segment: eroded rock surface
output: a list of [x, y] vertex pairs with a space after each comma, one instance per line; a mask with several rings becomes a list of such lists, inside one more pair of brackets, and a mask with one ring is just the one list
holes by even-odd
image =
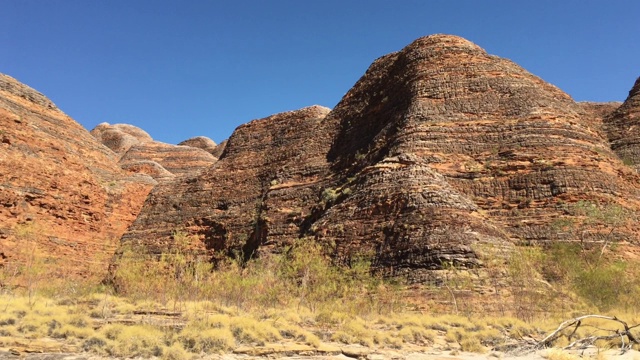
[[619, 108], [605, 119], [605, 127], [608, 133], [611, 143], [611, 147], [626, 165], [633, 166], [636, 170], [640, 170], [640, 78], [638, 78], [630, 91], [627, 99]]
[[[476, 44], [455, 36], [435, 35], [418, 39], [401, 51], [378, 58], [332, 111], [315, 107], [273, 116], [241, 126], [232, 135], [219, 162], [202, 173], [157, 186], [147, 201], [143, 211], [121, 242], [143, 243], [152, 252], [161, 252], [174, 241], [170, 235], [176, 230], [195, 235], [197, 245], [214, 257], [214, 253], [257, 255], [277, 250], [299, 238], [312, 236], [325, 245], [337, 261], [347, 264], [355, 258], [368, 257], [376, 269], [392, 276], [402, 275], [415, 282], [425, 282], [431, 271], [447, 264], [478, 268], [486, 257], [506, 253], [512, 243], [569, 240], [592, 241], [608, 238], [636, 242], [640, 228], [635, 220], [639, 207], [640, 189], [637, 172], [622, 163], [609, 145], [618, 139], [605, 132], [602, 117], [615, 106], [578, 104], [561, 90], [535, 76], [513, 62], [488, 54]], [[577, 204], [597, 207], [618, 206], [624, 215], [613, 227], [600, 218], [585, 220], [585, 214], [573, 210]], [[628, 101], [615, 113], [624, 113]]]
[[195, 173], [214, 164], [218, 160], [213, 155], [201, 149], [188, 146], [179, 146], [153, 141], [133, 146], [120, 158], [120, 163], [123, 165], [145, 161], [152, 161], [160, 165], [170, 173], [174, 175], [182, 175]]
[[119, 155], [120, 156], [124, 155], [132, 146], [141, 144], [147, 142], [153, 141], [150, 135], [140, 128], [127, 124], [117, 124], [101, 123], [92, 130], [91, 133], [96, 139]]
[[[178, 145], [188, 146], [202, 149], [212, 154], [218, 153], [218, 145], [211, 139], [204, 136], [198, 136], [186, 140], [179, 143]], [[215, 155], [213, 156], [220, 157]]]
[[316, 203], [329, 174], [326, 153], [332, 139], [319, 136], [314, 132], [324, 120], [330, 109], [315, 106], [277, 115], [240, 126], [229, 139], [223, 157], [215, 164], [196, 176], [189, 176], [158, 185], [148, 197], [146, 208], [123, 238], [123, 244], [133, 239], [145, 243], [151, 250], [160, 252], [172, 241], [171, 236], [176, 231], [185, 231], [198, 237], [200, 241], [199, 245], [213, 256], [215, 252], [244, 254], [248, 256], [256, 252], [260, 246], [269, 246], [293, 241], [300, 236], [300, 226]]
[[43, 95], [10, 77], [0, 74], [0, 167], [0, 265], [10, 269], [33, 255], [55, 274], [67, 276], [80, 275], [85, 276], [105, 270], [118, 240], [136, 216], [155, 181], [147, 176], [126, 174], [117, 166], [118, 156], [102, 145], [81, 126], [61, 111]]
[[[437, 35], [419, 39], [401, 51], [378, 59], [330, 115], [340, 118], [341, 130], [329, 155], [333, 159], [334, 171], [351, 176], [374, 165], [386, 157], [412, 153], [428, 163], [430, 168], [444, 176], [449, 185], [472, 200], [493, 222], [499, 224], [508, 238], [515, 242], [565, 240], [575, 240], [576, 232], [571, 229], [556, 229], [557, 219], [574, 220], [567, 208], [579, 200], [602, 204], [622, 204], [631, 210], [638, 209], [638, 180], [615, 158], [597, 116], [585, 110], [562, 91], [538, 78], [511, 61], [487, 54], [483, 49], [461, 38], [443, 35]], [[325, 223], [338, 227], [343, 212]], [[619, 238], [625, 238], [629, 232], [617, 233]], [[600, 234], [596, 231], [588, 234], [597, 238]]]
[[[94, 137], [119, 155], [119, 163], [123, 169], [131, 173], [139, 173], [148, 175], [157, 180], [168, 180], [175, 176], [194, 173], [213, 164], [217, 161], [217, 156], [211, 155], [217, 151], [217, 146], [210, 139], [203, 137], [193, 138], [176, 146], [155, 141], [143, 130], [130, 124], [115, 124], [101, 123], [90, 132]], [[187, 146], [187, 143], [199, 146]]]

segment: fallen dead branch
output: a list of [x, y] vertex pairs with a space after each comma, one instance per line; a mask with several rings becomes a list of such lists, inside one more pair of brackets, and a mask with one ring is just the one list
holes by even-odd
[[[593, 344], [599, 340], [610, 340], [620, 338], [621, 342], [621, 350], [625, 351], [631, 348], [635, 344], [640, 344], [637, 338], [632, 334], [631, 330], [640, 326], [640, 324], [630, 326], [624, 321], [614, 317], [599, 315], [585, 315], [565, 321], [554, 331], [538, 342], [535, 348], [539, 349], [551, 347], [554, 341], [563, 336], [567, 336], [570, 343], [564, 349], [583, 349]], [[583, 322], [588, 319], [598, 319], [611, 321], [620, 324], [625, 329], [608, 329], [596, 328], [602, 332], [609, 332], [608, 334], [598, 335], [593, 335], [580, 338], [576, 338], [578, 329], [582, 326], [590, 326]], [[565, 330], [574, 327], [570, 334], [566, 335]]]

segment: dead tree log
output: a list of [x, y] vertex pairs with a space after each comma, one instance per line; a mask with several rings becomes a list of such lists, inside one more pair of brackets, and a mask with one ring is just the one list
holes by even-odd
[[[571, 327], [576, 326], [573, 330], [567, 337], [570, 342], [564, 349], [581, 349], [594, 344], [597, 340], [611, 340], [617, 338], [621, 338], [621, 349], [624, 350], [630, 349], [635, 344], [640, 344], [638, 340], [631, 330], [640, 326], [640, 324], [630, 326], [624, 321], [614, 317], [599, 315], [585, 315], [565, 321], [554, 331], [538, 342], [535, 348], [540, 349], [552, 346], [552, 343], [564, 335], [563, 331]], [[574, 339], [580, 326], [589, 326], [583, 321], [588, 319], [602, 319], [611, 321], [622, 325], [623, 330], [617, 329], [597, 329], [599, 330], [609, 332], [608, 334], [600, 335], [595, 335]]]

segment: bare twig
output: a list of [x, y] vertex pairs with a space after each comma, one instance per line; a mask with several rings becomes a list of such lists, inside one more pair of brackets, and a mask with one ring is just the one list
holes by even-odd
[[[583, 320], [588, 319], [601, 319], [613, 321], [619, 323], [624, 327], [624, 331], [616, 330], [608, 330], [612, 334], [599, 336], [590, 336], [578, 339], [577, 339], [564, 348], [567, 349], [578, 347], [585, 347], [594, 343], [599, 340], [609, 340], [620, 337], [622, 345], [621, 348], [624, 349], [633, 345], [631, 344], [640, 344], [640, 343], [631, 332], [631, 329], [638, 327], [640, 324], [630, 326], [624, 321], [614, 317], [593, 314], [591, 315], [586, 315], [565, 321], [554, 331], [538, 342], [536, 346], [537, 349], [548, 347], [556, 340], [563, 335], [562, 332], [568, 328], [575, 325], [575, 327], [568, 337], [569, 341], [576, 334], [579, 327], [583, 324]], [[624, 337], [628, 338], [628, 344], [625, 345]]]

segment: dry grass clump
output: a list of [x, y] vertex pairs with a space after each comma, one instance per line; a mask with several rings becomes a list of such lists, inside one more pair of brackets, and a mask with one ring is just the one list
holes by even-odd
[[[527, 323], [519, 319], [512, 317], [496, 317], [494, 318], [486, 318], [485, 321], [489, 327], [503, 331], [509, 334], [510, 337], [517, 339], [519, 339], [537, 334], [540, 331], [533, 324]], [[557, 326], [556, 322], [553, 323]]]
[[29, 338], [40, 338], [46, 336], [48, 333], [49, 325], [47, 323], [52, 320], [48, 317], [37, 314], [29, 314], [19, 318], [16, 327], [19, 333], [21, 333], [24, 337]]
[[292, 324], [284, 320], [278, 320], [274, 325], [279, 331], [281, 336], [285, 339], [289, 339], [306, 344], [312, 346], [316, 347], [316, 348], [320, 346], [321, 342], [320, 338], [318, 336], [296, 324]]
[[361, 319], [355, 319], [346, 322], [341, 328], [343, 332], [350, 336], [352, 339], [356, 339], [350, 343], [357, 343], [366, 346], [370, 347], [374, 345], [374, 339], [376, 331], [369, 329], [368, 325]]
[[329, 326], [329, 327], [342, 325], [353, 318], [353, 315], [340, 311], [331, 311], [333, 310], [325, 310], [319, 311], [315, 317], [315, 322], [320, 325]]
[[0, 308], [4, 309], [4, 314], [0, 316], [0, 336], [8, 336], [29, 339], [36, 339], [46, 337], [68, 340], [72, 343], [77, 343], [94, 335], [95, 331], [92, 326], [92, 322], [90, 318], [83, 314], [82, 309], [72, 303], [62, 303], [44, 298], [34, 301], [33, 296], [30, 300], [24, 297], [1, 295], [0, 300]]
[[231, 349], [235, 346], [235, 341], [233, 333], [227, 328], [204, 328], [200, 326], [194, 326], [193, 325], [184, 328], [177, 336], [178, 342], [187, 350], [194, 353], [199, 353], [203, 352], [208, 353], [214, 353], [227, 351]]
[[358, 343], [358, 338], [344, 331], [340, 330], [334, 332], [331, 336], [331, 340], [337, 342], [339, 342], [345, 344], [354, 344]]
[[388, 346], [395, 349], [401, 349], [403, 345], [403, 339], [397, 336], [393, 336], [390, 332], [386, 331], [379, 331], [374, 334], [374, 339], [375, 344], [383, 346]]
[[487, 349], [483, 346], [479, 339], [475, 337], [469, 337], [463, 339], [459, 342], [462, 351], [477, 353], [485, 353]]
[[233, 318], [230, 327], [231, 332], [237, 341], [241, 343], [250, 344], [263, 345], [267, 342], [274, 342], [282, 339], [282, 337], [277, 329], [267, 321], [260, 321], [247, 316], [242, 316]]
[[87, 297], [86, 302], [91, 305], [88, 314], [91, 318], [100, 319], [109, 319], [119, 315], [131, 315], [138, 307], [128, 299], [107, 294], [92, 294]]
[[482, 353], [486, 352], [486, 348], [483, 345], [480, 338], [476, 336], [476, 334], [468, 331], [462, 328], [452, 328], [447, 331], [445, 338], [447, 342], [454, 343], [458, 343], [462, 351], [472, 352], [477, 353]]
[[83, 351], [88, 352], [95, 353], [101, 355], [108, 355], [106, 348], [108, 344], [108, 340], [101, 334], [98, 333], [88, 338], [83, 342], [81, 347]]
[[438, 317], [437, 316], [437, 321], [443, 324], [447, 325], [451, 327], [456, 327], [463, 328], [469, 330], [477, 329], [479, 326], [475, 323], [471, 321], [468, 317], [457, 315], [443, 315]]
[[107, 324], [100, 329], [100, 333], [110, 340], [116, 340], [120, 335], [126, 326], [122, 324]]
[[406, 342], [424, 345], [428, 344], [433, 342], [437, 334], [434, 330], [424, 328], [423, 326], [410, 325], [401, 328], [398, 332], [398, 336], [402, 338]]
[[214, 328], [229, 328], [231, 324], [233, 318], [231, 316], [223, 314], [208, 314], [200, 320], [203, 326]]
[[193, 356], [187, 351], [178, 343], [174, 343], [172, 346], [163, 348], [162, 355], [162, 360], [184, 360], [189, 359]]
[[106, 350], [109, 355], [121, 358], [161, 356], [164, 344], [163, 340], [165, 337], [163, 332], [156, 328], [146, 325], [128, 325], [130, 326], [112, 327], [105, 330], [105, 336], [113, 341], [106, 344]]
[[61, 326], [50, 332], [50, 336], [54, 338], [62, 338], [66, 339], [71, 338], [82, 339], [86, 339], [94, 335], [95, 331], [91, 328], [74, 326], [74, 325], [67, 324]]
[[16, 327], [12, 325], [0, 325], [0, 337], [14, 337], [18, 335], [18, 331]]
[[492, 346], [492, 347], [504, 342], [507, 338], [506, 334], [499, 330], [494, 328], [485, 328], [474, 333], [474, 336], [479, 339], [481, 343]]
[[427, 316], [422, 318], [422, 325], [426, 328], [438, 331], [442, 331], [446, 332], [449, 328], [449, 325], [441, 321], [439, 317], [435, 317]]

